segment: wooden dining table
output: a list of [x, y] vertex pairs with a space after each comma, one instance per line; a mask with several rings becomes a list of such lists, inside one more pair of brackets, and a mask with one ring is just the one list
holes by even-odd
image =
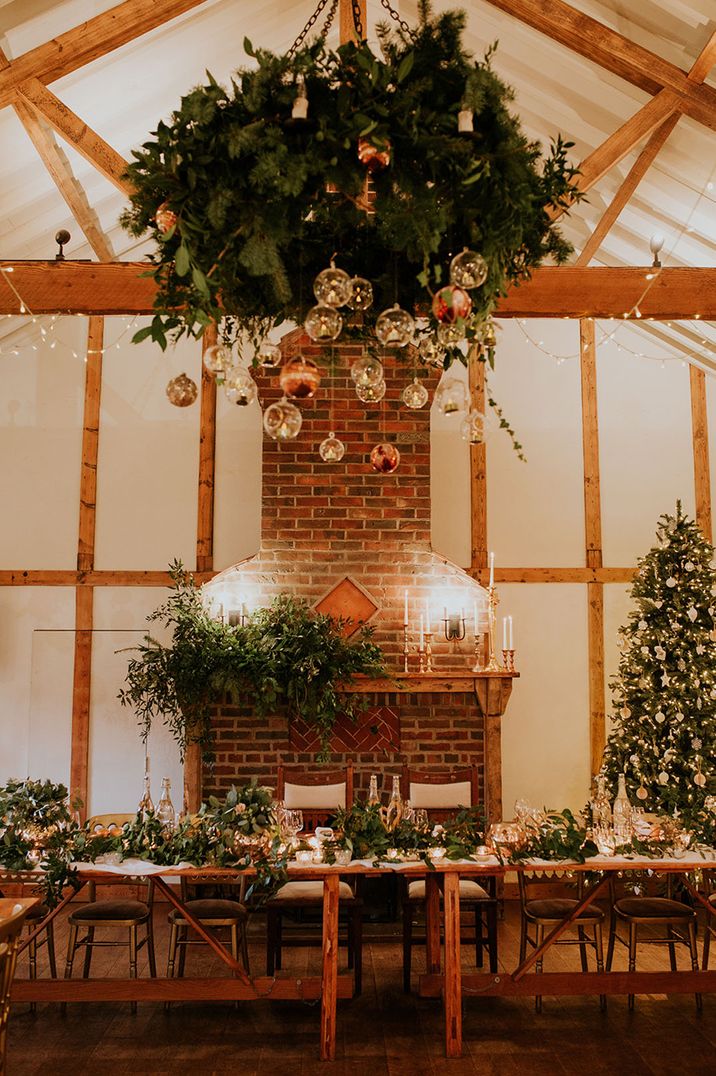
[[[320, 1059], [335, 1060], [338, 1000], [353, 996], [353, 976], [338, 973], [339, 880], [346, 877], [400, 873], [410, 879], [426, 879], [426, 972], [418, 978], [420, 996], [443, 998], [445, 1056], [455, 1058], [462, 1056], [462, 1009], [464, 996], [494, 996], [704, 993], [716, 991], [716, 971], [534, 972], [535, 964], [593, 901], [603, 894], [612, 872], [642, 872], [680, 875], [695, 904], [714, 917], [716, 910], [688, 876], [692, 871], [716, 871], [716, 859], [693, 853], [683, 858], [595, 857], [584, 864], [535, 860], [506, 865], [493, 856], [480, 862], [439, 860], [431, 870], [423, 863], [379, 863], [356, 861], [347, 866], [289, 863], [289, 880], [321, 880], [323, 884], [322, 974], [297, 976], [250, 976], [215, 935], [192, 916], [182, 902], [176, 882], [182, 876], [193, 883], [219, 883], [240, 875], [251, 876], [252, 870], [193, 866], [159, 867], [136, 860], [109, 867], [94, 864], [78, 865], [79, 889], [73, 889], [33, 931], [37, 936], [88, 884], [151, 877], [157, 892], [179, 911], [190, 926], [231, 970], [231, 978], [17, 979], [13, 987], [14, 1002], [225, 1001], [269, 999], [320, 1000]], [[520, 870], [564, 875], [585, 871], [599, 874], [570, 914], [512, 972], [464, 972], [461, 968], [459, 879], [500, 878]], [[37, 872], [6, 872], [0, 876], [17, 881], [37, 880]]]

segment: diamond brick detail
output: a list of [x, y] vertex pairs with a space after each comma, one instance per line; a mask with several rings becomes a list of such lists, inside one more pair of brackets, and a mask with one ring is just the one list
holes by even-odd
[[[331, 750], [336, 753], [390, 752], [397, 753], [401, 748], [400, 716], [385, 705], [360, 714], [355, 725], [348, 717], [341, 717], [336, 723], [330, 743]], [[316, 752], [320, 745], [315, 728], [299, 718], [291, 718], [289, 735], [291, 751], [299, 752]]]
[[347, 575], [326, 593], [315, 606], [316, 611], [344, 621], [342, 634], [349, 638], [374, 616], [379, 607], [367, 591]]

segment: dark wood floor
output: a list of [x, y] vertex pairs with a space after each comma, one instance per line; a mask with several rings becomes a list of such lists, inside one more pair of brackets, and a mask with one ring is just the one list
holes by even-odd
[[[601, 1014], [594, 998], [545, 998], [543, 1014], [535, 1014], [532, 1000], [469, 998], [464, 1003], [464, 1058], [452, 1061], [444, 1059], [441, 1003], [404, 995], [398, 924], [367, 925], [368, 940], [364, 950], [364, 990], [361, 999], [339, 1003], [338, 1060], [326, 1065], [317, 1060], [319, 1008], [317, 1004], [266, 1002], [228, 1004], [176, 1004], [167, 1012], [162, 1005], [140, 1004], [138, 1014], [131, 1015], [128, 1004], [69, 1005], [65, 1016], [56, 1005], [41, 1005], [34, 1016], [26, 1004], [13, 1007], [9, 1037], [8, 1076], [49, 1076], [169, 1074], [252, 1076], [303, 1076], [325, 1072], [359, 1076], [420, 1076], [437, 1073], [489, 1076], [623, 1076], [712, 1076], [716, 1071], [716, 995], [704, 998], [704, 1014], [698, 1017], [692, 996], [638, 997], [635, 1013], [628, 1013], [626, 997], [610, 997], [607, 1013]], [[504, 924], [500, 925], [500, 964], [509, 969], [516, 965], [518, 909], [508, 902]], [[204, 947], [189, 951], [186, 973], [224, 975], [226, 969]], [[318, 950], [288, 949], [285, 960], [286, 970], [319, 973]], [[99, 950], [94, 975], [121, 974], [126, 958], [123, 950]], [[262, 918], [256, 915], [252, 928], [251, 958], [254, 970], [263, 971]], [[552, 953], [545, 971], [578, 967], [577, 951], [567, 948]], [[155, 911], [158, 964], [165, 964], [167, 936], [164, 908]], [[666, 966], [666, 953], [654, 947], [644, 950], [643, 969]], [[58, 932], [58, 961], [63, 968], [66, 932], [62, 923]], [[415, 948], [414, 971], [422, 968], [422, 949]], [[462, 953], [467, 966], [474, 953], [467, 946]], [[614, 967], [624, 966], [621, 952]]]

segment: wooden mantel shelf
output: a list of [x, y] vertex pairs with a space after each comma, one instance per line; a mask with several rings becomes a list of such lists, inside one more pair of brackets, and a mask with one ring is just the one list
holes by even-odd
[[500, 718], [504, 713], [512, 690], [512, 682], [521, 674], [504, 670], [474, 673], [469, 670], [447, 670], [430, 673], [411, 673], [397, 672], [387, 677], [374, 679], [357, 675], [352, 683], [343, 689], [348, 692], [369, 693], [373, 692], [414, 693], [473, 693], [484, 717]]

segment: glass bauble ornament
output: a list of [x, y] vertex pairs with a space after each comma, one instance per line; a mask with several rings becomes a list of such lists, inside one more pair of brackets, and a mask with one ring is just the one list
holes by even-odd
[[416, 410], [422, 408], [428, 400], [428, 391], [417, 377], [405, 387], [402, 393], [402, 402], [410, 409]]
[[177, 407], [184, 407], [189, 406], [195, 402], [198, 393], [198, 389], [196, 383], [184, 373], [182, 373], [168, 382], [166, 389], [166, 394], [170, 402]]
[[400, 453], [391, 443], [382, 443], [376, 445], [372, 450], [370, 454], [370, 463], [374, 470], [380, 473], [387, 474], [391, 473], [396, 470], [400, 462]]
[[319, 453], [322, 459], [326, 462], [337, 462], [341, 460], [345, 453], [345, 445], [336, 437], [334, 432], [331, 431], [326, 439], [324, 439], [319, 446]]
[[470, 409], [463, 420], [460, 429], [461, 435], [464, 440], [472, 444], [480, 444], [484, 442], [486, 438], [486, 417], [484, 413], [476, 409]]
[[465, 336], [464, 326], [463, 322], [459, 321], [453, 324], [440, 324], [437, 329], [437, 342], [445, 348], [454, 347], [461, 343]]
[[423, 337], [418, 346], [418, 352], [423, 363], [429, 366], [442, 369], [444, 365], [445, 349], [434, 337]]
[[461, 319], [465, 319], [470, 314], [472, 307], [472, 301], [470, 295], [462, 288], [454, 284], [450, 284], [438, 290], [433, 297], [432, 310], [437, 320], [442, 324], [452, 324]]
[[257, 387], [255, 381], [245, 369], [237, 367], [227, 373], [224, 382], [224, 391], [227, 399], [238, 406], [247, 406], [255, 401], [257, 397]]
[[450, 265], [450, 279], [451, 283], [465, 289], [477, 288], [483, 284], [487, 277], [488, 267], [484, 258], [478, 253], [471, 250], [465, 249], [453, 258]]
[[166, 234], [177, 224], [177, 215], [174, 211], [170, 209], [168, 203], [164, 202], [158, 208], [155, 214], [155, 221], [158, 229], [162, 234]]
[[404, 347], [411, 341], [415, 326], [414, 321], [410, 314], [396, 304], [381, 313], [376, 320], [375, 331], [376, 336], [383, 346]]
[[384, 398], [386, 391], [386, 383], [384, 378], [370, 384], [360, 384], [356, 385], [356, 395], [363, 403], [376, 403]]
[[264, 413], [263, 422], [264, 429], [271, 438], [278, 441], [285, 441], [295, 439], [299, 434], [302, 424], [302, 416], [298, 407], [285, 398], [269, 406]]
[[369, 280], [359, 277], [354, 277], [351, 281], [351, 294], [347, 302], [348, 307], [355, 311], [365, 311], [371, 307], [373, 300], [373, 290], [372, 285]]
[[335, 307], [327, 305], [316, 305], [308, 311], [304, 324], [305, 329], [309, 337], [316, 342], [333, 341], [339, 336], [343, 326], [343, 319]]
[[373, 356], [368, 355], [360, 358], [354, 361], [350, 368], [351, 376], [356, 385], [370, 385], [383, 380], [384, 374], [384, 369], [382, 363]]
[[259, 346], [256, 352], [256, 361], [265, 368], [276, 368], [281, 363], [282, 355], [281, 350], [279, 346], [265, 339]]
[[435, 393], [435, 403], [438, 409], [443, 415], [450, 415], [465, 411], [467, 406], [467, 395], [464, 383], [453, 377], [442, 380]]
[[334, 307], [343, 306], [349, 302], [352, 292], [352, 280], [348, 273], [332, 265], [331, 267], [319, 273], [315, 279], [313, 288], [315, 296], [319, 304]]
[[233, 358], [230, 349], [220, 343], [207, 348], [203, 356], [203, 360], [205, 368], [219, 379], [233, 366]]
[[382, 144], [382, 148], [377, 147], [368, 138], [360, 138], [358, 141], [358, 158], [361, 164], [365, 166], [369, 172], [379, 170], [389, 165], [391, 157], [391, 149], [390, 144], [386, 142]]
[[318, 366], [309, 358], [297, 355], [283, 365], [279, 379], [280, 385], [285, 394], [294, 398], [305, 399], [313, 397], [320, 383], [321, 377]]

